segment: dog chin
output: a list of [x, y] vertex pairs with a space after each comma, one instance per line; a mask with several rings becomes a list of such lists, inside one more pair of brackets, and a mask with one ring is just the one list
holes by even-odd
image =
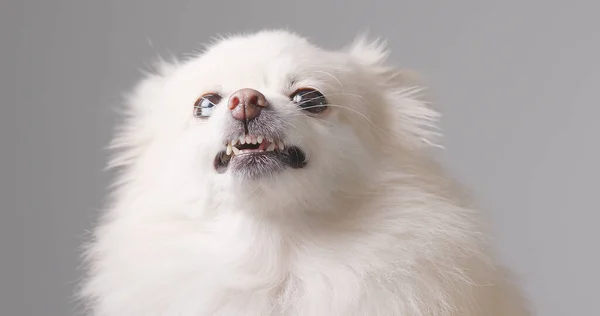
[[214, 168], [217, 173], [222, 174], [229, 173], [232, 177], [244, 180], [256, 180], [273, 177], [289, 168], [294, 169], [299, 169], [303, 168], [307, 165], [306, 156], [300, 148], [295, 146], [276, 150], [242, 149], [235, 153], [225, 150], [218, 153], [214, 160]]

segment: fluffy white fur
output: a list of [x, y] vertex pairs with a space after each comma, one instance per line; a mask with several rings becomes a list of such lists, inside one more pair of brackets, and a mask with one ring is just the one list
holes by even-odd
[[[127, 100], [127, 118], [113, 143], [118, 153], [111, 165], [122, 169], [111, 203], [95, 231], [84, 258], [89, 272], [80, 294], [92, 316], [314, 315], [515, 316], [529, 315], [519, 293], [490, 254], [478, 214], [456, 186], [430, 158], [428, 150], [435, 141], [437, 112], [420, 99], [421, 88], [414, 86], [413, 77], [386, 63], [386, 48], [379, 41], [369, 42], [362, 37], [343, 50], [327, 51], [288, 31], [264, 31], [220, 39], [200, 54], [183, 62], [161, 62], [156, 72], [144, 79]], [[262, 91], [287, 124], [286, 140], [302, 146], [310, 160], [305, 169], [288, 169], [274, 176], [252, 181], [214, 172], [213, 161], [216, 153], [224, 147], [221, 139], [228, 108], [219, 104], [211, 118], [202, 122], [191, 115], [194, 102], [202, 93], [219, 90], [226, 99], [234, 90], [250, 87]], [[303, 86], [314, 87], [323, 92], [332, 107], [321, 118], [307, 115], [288, 100], [290, 93]]]

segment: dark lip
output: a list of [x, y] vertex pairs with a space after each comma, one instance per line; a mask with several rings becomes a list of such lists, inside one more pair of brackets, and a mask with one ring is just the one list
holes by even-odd
[[214, 167], [218, 174], [223, 174], [229, 171], [232, 175], [244, 178], [254, 179], [275, 174], [282, 171], [287, 168], [298, 169], [303, 168], [307, 165], [305, 153], [298, 147], [294, 146], [290, 146], [282, 151], [256, 152], [246, 153], [228, 156], [224, 150], [220, 152], [215, 156], [214, 163]]

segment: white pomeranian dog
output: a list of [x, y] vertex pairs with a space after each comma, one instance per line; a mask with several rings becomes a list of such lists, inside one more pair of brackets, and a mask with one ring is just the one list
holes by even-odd
[[222, 38], [195, 57], [179, 62], [164, 62], [138, 85], [126, 102], [126, 118], [113, 143], [118, 152], [111, 165], [122, 170], [109, 206], [86, 249], [85, 261], [88, 272], [80, 294], [92, 316], [127, 316], [290, 315], [511, 316], [529, 315], [527, 305], [503, 268], [492, 257], [478, 213], [432, 158], [429, 150], [435, 142], [438, 113], [422, 99], [419, 86], [412, 76], [388, 64], [384, 44], [360, 37], [347, 47], [336, 51], [324, 50], [292, 32], [275, 30]]

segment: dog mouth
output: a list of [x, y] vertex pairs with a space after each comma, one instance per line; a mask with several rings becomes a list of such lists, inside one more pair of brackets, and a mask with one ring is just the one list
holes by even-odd
[[305, 154], [299, 147], [285, 144], [282, 140], [275, 139], [271, 136], [255, 135], [242, 135], [237, 138], [225, 142], [225, 149], [216, 154], [214, 161], [214, 167], [217, 172], [221, 174], [229, 170], [232, 174], [253, 179], [263, 176], [276, 173], [288, 167], [295, 169], [303, 168], [307, 163]]

